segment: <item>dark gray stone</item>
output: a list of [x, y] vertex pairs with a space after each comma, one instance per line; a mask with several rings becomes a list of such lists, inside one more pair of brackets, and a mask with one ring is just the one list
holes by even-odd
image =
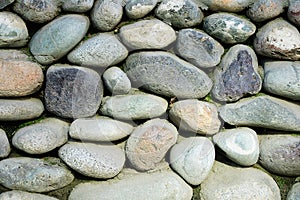
[[299, 27], [300, 25], [300, 1], [298, 0], [291, 0], [288, 2], [290, 2], [287, 13], [288, 17], [288, 19], [292, 22], [297, 26]]
[[170, 53], [166, 52], [158, 51], [153, 51], [151, 52], [142, 52], [134, 53], [129, 56], [126, 61], [126, 65], [124, 69], [131, 81], [133, 85], [137, 87], [137, 88], [142, 87], [158, 94], [170, 97], [185, 98], [202, 98], [208, 94], [212, 87], [212, 81], [203, 71]]
[[261, 90], [262, 84], [262, 79], [259, 74], [258, 63], [256, 55], [254, 51], [249, 47], [245, 45], [235, 45], [229, 49], [222, 59], [220, 65], [215, 69], [214, 74], [214, 86], [212, 92], [213, 97], [220, 101], [225, 101], [230, 102], [235, 101], [247, 95], [252, 94], [257, 94]]
[[77, 118], [93, 116], [99, 108], [103, 94], [103, 88], [101, 78], [98, 73], [93, 70], [86, 68], [74, 66], [58, 64], [50, 67], [47, 71], [46, 77], [45, 100], [45, 104], [48, 111], [53, 113], [61, 117], [72, 118]]
[[228, 13], [217, 13], [210, 15], [203, 20], [203, 28], [207, 33], [213, 37], [214, 37], [225, 43], [230, 44], [245, 42], [250, 36], [254, 34], [256, 30], [256, 26], [248, 20], [238, 15], [236, 15]]
[[4, 158], [8, 156], [10, 154], [11, 150], [10, 144], [6, 134], [4, 130], [0, 129], [0, 158]]
[[145, 16], [150, 12], [153, 10], [157, 3], [157, 0], [129, 0], [126, 4], [125, 8], [126, 14], [129, 18], [136, 19], [141, 18]]
[[0, 9], [2, 9], [11, 4], [16, 0], [2, 0], [0, 3]]
[[254, 2], [256, 1], [254, 0], [193, 0], [195, 3], [203, 9], [207, 10], [207, 9], [215, 11], [238, 12], [242, 11]]
[[117, 67], [112, 67], [108, 69], [103, 73], [103, 80], [106, 87], [112, 94], [113, 95], [123, 94], [127, 94], [130, 91], [131, 87], [131, 83], [127, 75], [124, 71]]
[[94, 3], [94, 0], [65, 0], [63, 1], [62, 2], [62, 9], [65, 11], [74, 12], [78, 12], [80, 13], [89, 11], [92, 7]]
[[300, 198], [300, 183], [298, 182], [299, 183], [295, 183], [292, 187], [288, 193], [287, 198], [286, 200], [299, 200]]

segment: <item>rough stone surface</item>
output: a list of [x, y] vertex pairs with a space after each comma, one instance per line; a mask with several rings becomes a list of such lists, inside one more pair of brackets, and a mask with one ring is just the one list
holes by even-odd
[[123, 13], [123, 8], [121, 4], [117, 1], [113, 0], [96, 0], [94, 6], [91, 11], [91, 20], [95, 28], [96, 28], [101, 31], [109, 31], [116, 27], [119, 22], [121, 21]]
[[296, 200], [300, 199], [300, 183], [295, 183], [290, 190], [287, 196], [287, 199], [285, 200]]
[[101, 78], [98, 73], [91, 69], [81, 67], [66, 65], [57, 64], [50, 67], [47, 71], [46, 78], [45, 99], [45, 103], [47, 110], [59, 116], [69, 118], [76, 118], [93, 116], [97, 111], [100, 105], [103, 94], [103, 88]]
[[94, 0], [67, 0], [62, 2], [62, 9], [65, 11], [73, 12], [77, 12], [81, 13], [89, 11], [92, 7], [94, 3]]
[[180, 130], [184, 130], [191, 131], [195, 132], [199, 134], [210, 135], [214, 134], [218, 132], [221, 126], [221, 122], [218, 117], [218, 112], [217, 108], [214, 104], [202, 101], [199, 101], [195, 99], [187, 99], [189, 100], [184, 100], [173, 103], [171, 110], [170, 108], [169, 116], [171, 120]]
[[160, 119], [152, 119], [137, 127], [135, 129], [131, 134], [127, 141], [125, 151], [126, 155], [133, 167], [139, 170], [144, 171], [148, 170], [155, 169], [158, 164], [163, 160], [168, 150], [175, 144], [177, 139], [178, 133], [175, 126], [170, 123], [166, 120]]
[[70, 195], [68, 200], [80, 200], [85, 199], [94, 200], [98, 200], [99, 196], [104, 200], [111, 200], [109, 199], [120, 200], [126, 199], [135, 200], [146, 199], [165, 200], [170, 199], [183, 200], [192, 199], [192, 188], [187, 184], [177, 175], [173, 172], [169, 171], [162, 171], [148, 174], [146, 173], [142, 173], [135, 175], [119, 180], [114, 180], [110, 182], [90, 182], [77, 185], [73, 190]]
[[250, 199], [265, 200], [281, 200], [279, 189], [276, 183], [272, 178], [272, 177], [260, 170], [253, 168], [239, 168], [230, 166], [216, 161], [208, 177], [203, 181], [201, 185], [201, 189], [200, 193], [201, 199], [210, 200], [222, 199], [223, 200], [246, 200]]
[[300, 106], [296, 104], [290, 102], [266, 95], [243, 99], [235, 103], [225, 105], [219, 108], [219, 113], [221, 118], [226, 122], [232, 125], [241, 126], [248, 126], [261, 127], [279, 130], [290, 131], [300, 131]]
[[126, 3], [125, 10], [126, 14], [129, 18], [136, 19], [141, 18], [145, 16], [150, 12], [153, 10], [156, 5], [158, 1], [156, 0], [130, 0]]
[[148, 94], [129, 94], [127, 95], [118, 95], [110, 97], [105, 97], [102, 102], [100, 110], [103, 115], [106, 115], [114, 118], [126, 120], [149, 119], [161, 116], [166, 112], [168, 106], [168, 102], [164, 99], [160, 97], [154, 95]]
[[212, 87], [212, 81], [203, 71], [170, 53], [157, 51], [150, 52], [140, 52], [131, 54], [126, 60], [125, 71], [130, 79], [133, 85], [138, 88], [142, 87], [155, 93], [166, 96], [170, 97], [185, 98], [202, 98], [208, 94]]
[[214, 86], [212, 92], [213, 97], [220, 101], [225, 101], [230, 102], [235, 101], [247, 95], [252, 94], [257, 94], [261, 90], [262, 84], [262, 79], [259, 74], [258, 61], [255, 52], [249, 47], [245, 45], [235, 45], [229, 49], [222, 59], [220, 65], [215, 69], [214, 74]]
[[0, 129], [0, 158], [4, 158], [8, 156], [10, 154], [11, 150], [10, 144], [6, 134], [4, 130]]
[[119, 36], [124, 44], [129, 48], [133, 50], [144, 49], [162, 49], [166, 47], [172, 43], [176, 40], [176, 36], [175, 32], [172, 27], [157, 19], [150, 20], [143, 20], [127, 25], [122, 26], [120, 29]]
[[18, 190], [14, 190], [12, 191], [4, 192], [0, 194], [0, 200], [59, 200], [56, 198], [41, 194], [33, 193]]
[[200, 24], [204, 16], [202, 12], [195, 3], [191, 0], [163, 0], [157, 8], [155, 12], [156, 16], [161, 19], [168, 24], [178, 28], [183, 28], [195, 26]]
[[22, 128], [16, 131], [13, 136], [12, 141], [13, 146], [17, 148], [30, 154], [40, 154], [48, 152], [62, 145], [68, 141], [68, 137], [69, 125], [68, 123], [58, 119], [52, 118], [47, 118], [39, 122]]
[[300, 1], [298, 0], [293, 0], [289, 1], [290, 4], [289, 5], [287, 13], [288, 19], [292, 22], [297, 26], [299, 27], [300, 25]]
[[194, 0], [196, 4], [197, 3], [200, 6], [207, 9], [208, 7], [210, 10], [217, 11], [236, 12], [238, 12], [242, 11], [254, 2], [256, 1], [254, 0]]
[[259, 137], [260, 141], [260, 155], [259, 160], [263, 167], [269, 171], [284, 176], [300, 176], [300, 135], [275, 135], [262, 135]]
[[3, 12], [0, 12], [0, 48], [5, 47], [21, 47], [26, 45], [28, 40], [29, 35], [28, 32], [25, 22], [17, 15], [13, 13], [5, 11], [1, 11]]
[[207, 177], [213, 165], [215, 157], [215, 151], [213, 143], [208, 139], [204, 137], [190, 137], [173, 146], [170, 152], [170, 159], [171, 167], [185, 179], [188, 183], [193, 185], [197, 185], [201, 184], [203, 180]]
[[58, 0], [16, 0], [14, 4], [13, 5], [13, 10], [20, 15], [24, 19], [37, 23], [44, 23], [49, 21], [53, 19], [57, 16], [58, 16], [61, 10], [60, 7], [60, 1]]
[[14, 121], [32, 119], [39, 117], [43, 112], [44, 108], [43, 104], [41, 100], [36, 98], [25, 98], [23, 99], [0, 99], [0, 121]]
[[284, 61], [275, 61], [271, 62], [266, 62], [264, 65], [264, 82], [263, 86], [265, 90], [271, 93], [295, 100], [300, 100], [300, 63], [296, 62]]
[[88, 143], [69, 142], [60, 148], [58, 153], [60, 158], [69, 166], [76, 171], [82, 174], [90, 177], [99, 178], [111, 178], [117, 175], [122, 169], [125, 162], [125, 154], [121, 149], [116, 146], [107, 146]]
[[11, 4], [16, 0], [2, 0], [0, 3], [0, 9], [2, 9]]
[[176, 50], [178, 54], [188, 62], [189, 62], [200, 68], [211, 68], [216, 66], [220, 62], [222, 54], [224, 53], [224, 49], [221, 44], [203, 31], [195, 29], [181, 29], [178, 33], [176, 44]]
[[22, 61], [26, 61], [30, 60], [28, 55], [25, 54], [22, 50], [8, 49], [0, 49], [0, 59], [3, 60], [9, 61], [12, 60]]
[[37, 61], [42, 64], [50, 64], [58, 60], [68, 53], [71, 49], [77, 45], [86, 33], [89, 27], [89, 21], [88, 17], [80, 15], [74, 14], [68, 14], [57, 18], [49, 23], [43, 27], [33, 35], [29, 44], [30, 51], [34, 56]]
[[129, 93], [129, 92], [131, 88], [131, 83], [127, 75], [124, 71], [117, 67], [112, 67], [108, 69], [103, 73], [103, 80], [106, 87], [112, 94], [112, 95], [125, 94]]
[[293, 60], [300, 60], [300, 56], [299, 52], [300, 46], [300, 36], [299, 32], [296, 27], [295, 27], [283, 19], [279, 18], [265, 24], [257, 33], [254, 42], [254, 46], [256, 53], [265, 56], [275, 58]]
[[34, 93], [38, 91], [41, 87], [43, 83], [44, 77], [42, 69], [40, 65], [34, 62], [29, 61], [7, 60], [0, 60], [0, 97], [15, 97], [26, 96]]
[[243, 42], [247, 40], [250, 36], [254, 34], [256, 30], [256, 26], [248, 20], [244, 18], [241, 17], [241, 16], [228, 13], [216, 13], [211, 15], [210, 15], [204, 19], [203, 23], [203, 27], [206, 32], [213, 37], [214, 37], [227, 44], [234, 44]]
[[0, 176], [0, 183], [4, 186], [10, 189], [22, 190], [26, 191], [39, 192], [46, 192], [54, 190], [59, 189], [69, 184], [73, 181], [74, 177], [71, 172], [62, 165], [61, 161], [57, 158], [49, 158], [41, 159], [25, 157], [17, 157], [15, 158], [10, 158], [0, 161], [0, 169], [1, 167]]
[[88, 39], [83, 42], [72, 51], [68, 55], [68, 60], [73, 63], [84, 66], [97, 67], [106, 67], [111, 66], [117, 64], [125, 59], [128, 55], [128, 51], [124, 45], [112, 34], [106, 33], [100, 33]]
[[258, 161], [259, 153], [259, 144], [257, 135], [255, 131], [249, 128], [244, 127], [240, 128], [231, 129], [220, 132], [213, 136], [213, 141], [219, 148], [223, 150], [228, 158], [240, 165], [245, 166], [250, 166], [254, 164]]
[[116, 120], [106, 117], [101, 116], [97, 116], [92, 118], [87, 118], [77, 119], [73, 121], [70, 127], [69, 133], [71, 137], [75, 139], [99, 142], [102, 141], [112, 141], [119, 140], [129, 135], [130, 135], [134, 128], [133, 126], [127, 123]]

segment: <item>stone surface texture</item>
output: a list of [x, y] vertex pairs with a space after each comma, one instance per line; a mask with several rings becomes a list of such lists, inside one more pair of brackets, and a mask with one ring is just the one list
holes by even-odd
[[10, 144], [5, 131], [1, 129], [0, 130], [0, 158], [4, 158], [8, 156], [10, 154], [11, 150]]

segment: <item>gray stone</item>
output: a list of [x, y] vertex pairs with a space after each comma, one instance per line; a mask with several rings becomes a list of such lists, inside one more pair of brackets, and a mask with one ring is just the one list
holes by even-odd
[[116, 146], [109, 146], [87, 143], [69, 142], [60, 148], [58, 153], [60, 158], [70, 167], [76, 171], [86, 176], [97, 178], [111, 178], [117, 175], [122, 169], [125, 162], [125, 154], [121, 149]]
[[292, 22], [297, 26], [299, 27], [300, 25], [300, 1], [298, 0], [291, 0], [289, 5], [287, 13], [288, 19]]
[[103, 80], [106, 87], [112, 94], [113, 95], [123, 94], [127, 94], [130, 91], [131, 87], [131, 83], [126, 73], [119, 68], [117, 67], [112, 67], [108, 69], [103, 73]]
[[94, 3], [94, 0], [64, 0], [62, 3], [62, 9], [65, 11], [73, 12], [77, 12], [81, 13], [89, 11], [92, 7]]
[[18, 13], [24, 19], [32, 22], [39, 23], [44, 23], [49, 21], [53, 19], [57, 16], [58, 16], [61, 10], [60, 7], [60, 0], [38, 0], [40, 1], [34, 0], [16, 0], [14, 4], [13, 3], [13, 8], [14, 12]]
[[10, 154], [11, 150], [10, 144], [6, 134], [4, 130], [0, 129], [0, 158], [4, 158], [8, 156]]
[[125, 10], [126, 14], [129, 18], [136, 19], [141, 18], [145, 16], [150, 12], [153, 10], [157, 3], [157, 0], [130, 0], [126, 3]]
[[33, 119], [38, 117], [43, 113], [44, 109], [44, 108], [43, 104], [41, 100], [36, 98], [24, 98], [22, 99], [0, 99], [0, 121], [13, 121], [24, 120]]
[[50, 64], [58, 60], [68, 53], [71, 49], [75, 47], [85, 35], [89, 27], [89, 21], [88, 17], [80, 15], [74, 14], [68, 14], [57, 18], [48, 24], [43, 27], [33, 35], [29, 44], [30, 51], [34, 56], [37, 61], [42, 64]]
[[22, 50], [8, 49], [0, 49], [0, 59], [3, 60], [9, 61], [10, 60], [26, 61], [30, 60], [29, 56], [25, 54]]
[[45, 100], [45, 105], [47, 110], [57, 115], [62, 117], [73, 118], [77, 118], [93, 116], [97, 111], [100, 105], [102, 99], [103, 93], [103, 88], [101, 78], [97, 72], [91, 69], [81, 67], [66, 65], [58, 64], [50, 67], [47, 71], [46, 77]]
[[180, 175], [190, 184], [195, 185], [200, 185], [203, 181], [208, 175], [213, 165], [215, 158], [215, 151], [213, 143], [208, 139], [204, 137], [190, 137], [173, 146], [170, 152], [170, 162], [173, 169]]
[[255, 97], [251, 98], [245, 98], [235, 103], [225, 105], [219, 108], [219, 113], [221, 118], [226, 122], [232, 125], [241, 126], [250, 126], [267, 128], [279, 130], [290, 131], [300, 131], [300, 106], [296, 104], [280, 99], [266, 95], [265, 95]]
[[285, 135], [276, 134], [274, 135], [260, 135], [259, 140], [260, 138], [260, 155], [259, 160], [263, 167], [269, 171], [283, 176], [300, 176], [300, 135], [289, 135], [285, 134]]
[[220, 62], [222, 54], [224, 53], [224, 49], [221, 44], [203, 31], [195, 29], [181, 29], [178, 33], [176, 44], [176, 49], [178, 54], [187, 61], [193, 64], [198, 67], [203, 68], [211, 68], [216, 66]]
[[218, 132], [221, 126], [221, 122], [218, 117], [218, 112], [217, 108], [214, 104], [202, 101], [199, 101], [195, 99], [187, 99], [189, 100], [184, 100], [176, 102], [172, 105], [172, 107], [169, 112], [169, 116], [171, 120], [180, 130], [184, 130], [196, 132], [196, 133], [206, 135], [210, 135], [214, 134]]
[[2, 0], [0, 3], [0, 9], [2, 9], [11, 4], [16, 0]]
[[295, 100], [300, 100], [300, 63], [296, 62], [284, 61], [275, 61], [271, 62], [266, 62], [264, 65], [264, 82], [263, 86], [265, 90], [271, 93]]
[[256, 26], [248, 20], [245, 18], [241, 17], [241, 16], [228, 13], [216, 13], [211, 15], [210, 15], [203, 20], [203, 28], [207, 33], [213, 37], [214, 37], [227, 44], [233, 44], [245, 42], [250, 36], [254, 34], [256, 30]]
[[110, 0], [96, 0], [94, 6], [91, 11], [91, 20], [95, 28], [101, 31], [109, 31], [116, 27], [119, 22], [121, 21], [123, 13], [123, 8], [121, 4], [119, 2]]
[[204, 16], [202, 12], [195, 3], [191, 0], [163, 0], [158, 7], [155, 12], [156, 16], [161, 19], [166, 23], [178, 28], [185, 28], [195, 26], [200, 24]]
[[58, 158], [53, 158], [49, 157], [42, 159], [33, 158], [25, 157], [16, 157], [14, 158], [10, 158], [0, 161], [0, 169], [1, 167], [0, 176], [0, 183], [4, 186], [10, 189], [22, 190], [26, 191], [37, 192], [46, 192], [62, 188], [69, 184], [73, 181], [74, 177], [70, 171], [64, 166]]
[[138, 200], [144, 199], [163, 200], [173, 199], [180, 200], [187, 200], [192, 198], [193, 192], [191, 187], [186, 183], [177, 175], [173, 172], [169, 171], [161, 171], [163, 172], [147, 173], [141, 173], [134, 176], [123, 178], [125, 179], [102, 182], [98, 181], [90, 182], [77, 185], [72, 191], [69, 197], [69, 200], [83, 200], [81, 199], [98, 200], [100, 196], [102, 200], [125, 200], [123, 199]]
[[225, 101], [230, 102], [235, 101], [241, 98], [250, 94], [257, 94], [261, 90], [262, 84], [262, 79], [259, 74], [258, 61], [255, 53], [252, 48], [245, 45], [239, 45], [232, 46], [224, 56], [219, 66], [215, 69], [214, 74], [214, 86], [212, 92], [213, 97], [220, 101]]
[[300, 198], [300, 183], [295, 183], [292, 187], [288, 193], [287, 198], [286, 200], [299, 200]]
[[128, 51], [124, 45], [112, 34], [106, 33], [100, 33], [84, 41], [68, 54], [68, 60], [73, 63], [84, 66], [97, 67], [101, 67], [105, 68], [117, 64], [125, 59], [128, 55]]
[[9, 191], [1, 193], [0, 196], [0, 200], [59, 200], [56, 198], [45, 195], [36, 193], [32, 193], [18, 190], [12, 190], [14, 191]]
[[293, 60], [300, 60], [300, 56], [299, 52], [300, 46], [300, 36], [299, 32], [296, 27], [295, 27], [283, 19], [279, 18], [269, 22], [262, 27], [258, 31], [254, 40], [254, 47], [257, 54], [265, 56], [275, 58]]
[[129, 48], [133, 50], [144, 49], [162, 49], [168, 46], [176, 40], [176, 36], [175, 32], [172, 27], [157, 19], [150, 20], [144, 20], [140, 21], [127, 25], [122, 26], [120, 29], [119, 36], [124, 44]]
[[126, 120], [149, 119], [161, 116], [166, 112], [168, 106], [168, 102], [164, 99], [160, 97], [154, 95], [148, 94], [129, 94], [127, 95], [118, 95], [110, 97], [105, 97], [102, 102], [100, 110], [103, 115], [106, 115], [114, 118]]
[[46, 153], [62, 145], [68, 141], [68, 137], [69, 125], [68, 123], [58, 119], [52, 118], [46, 118], [37, 123], [24, 127], [16, 131], [13, 136], [12, 141], [13, 146], [27, 153], [32, 154], [41, 154]]
[[26, 45], [29, 37], [28, 31], [25, 22], [17, 15], [13, 13], [5, 11], [1, 11], [3, 12], [0, 12], [0, 48], [5, 47], [21, 47]]
[[166, 96], [170, 97], [185, 98], [201, 98], [207, 95], [210, 91], [212, 87], [212, 81], [204, 72], [193, 65], [177, 57], [173, 54], [167, 52], [157, 51], [153, 51], [151, 52], [140, 52], [131, 54], [126, 60], [126, 64], [124, 69], [131, 81], [134, 86], [138, 88], [142, 87], [155, 93]]
[[262, 200], [281, 200], [280, 191], [276, 183], [271, 176], [264, 172], [260, 170], [253, 168], [239, 168], [230, 166], [216, 161], [208, 177], [202, 182], [201, 187], [200, 195], [201, 199], [208, 200], [214, 200], [218, 199], [227, 200], [247, 200], [251, 199]]
[[215, 11], [238, 12], [242, 11], [245, 9], [254, 2], [256, 1], [254, 0], [192, 0], [200, 6], [207, 10], [207, 9]]
[[236, 163], [243, 166], [250, 166], [254, 164], [258, 161], [259, 153], [259, 144], [257, 135], [255, 131], [249, 128], [243, 127], [240, 128], [230, 129], [220, 132], [213, 136], [213, 141], [218, 147], [224, 151], [227, 157]]
[[100, 116], [96, 116], [92, 118], [87, 118], [77, 119], [73, 121], [70, 127], [69, 133], [72, 138], [85, 141], [92, 141], [96, 142], [107, 141], [112, 141], [119, 140], [130, 135], [134, 128], [133, 126], [127, 123], [112, 119], [107, 117]]
[[168, 150], [175, 144], [177, 139], [178, 133], [175, 126], [170, 123], [166, 120], [160, 119], [152, 119], [139, 126], [132, 132], [127, 141], [125, 150], [127, 158], [133, 166], [135, 168], [139, 170], [144, 171], [148, 170], [155, 169], [164, 158]]

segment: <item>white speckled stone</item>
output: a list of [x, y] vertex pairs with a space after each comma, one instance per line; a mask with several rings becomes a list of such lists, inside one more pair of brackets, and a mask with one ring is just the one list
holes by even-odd
[[8, 156], [11, 150], [10, 144], [8, 140], [7, 136], [4, 130], [0, 129], [0, 158], [3, 158]]
[[156, 0], [130, 0], [126, 3], [125, 8], [126, 14], [129, 18], [136, 19], [144, 17], [146, 15], [153, 10], [156, 5], [158, 1]]
[[131, 83], [126, 73], [119, 68], [117, 67], [112, 67], [108, 69], [103, 73], [103, 80], [106, 87], [112, 94], [113, 95], [123, 94], [127, 94], [130, 91], [131, 87]]

